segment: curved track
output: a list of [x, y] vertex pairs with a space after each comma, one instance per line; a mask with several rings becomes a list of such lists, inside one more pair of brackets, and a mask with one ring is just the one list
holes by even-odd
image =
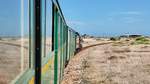
[[105, 43], [100, 43], [89, 45], [85, 47], [82, 48], [78, 53], [79, 53], [89, 48], [97, 46], [102, 45], [113, 43], [114, 42], [103, 42]]

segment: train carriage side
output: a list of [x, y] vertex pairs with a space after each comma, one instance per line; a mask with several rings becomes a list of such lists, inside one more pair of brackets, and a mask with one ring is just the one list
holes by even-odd
[[29, 0], [29, 17], [30, 41], [30, 46], [29, 50], [30, 54], [29, 60], [30, 68], [28, 69], [17, 77], [12, 83], [15, 84], [59, 84], [63, 78], [63, 76], [64, 70], [70, 59], [75, 55], [77, 43], [76, 40], [79, 36], [76, 31], [75, 31], [68, 26], [65, 20], [62, 12], [58, 2], [57, 0]]

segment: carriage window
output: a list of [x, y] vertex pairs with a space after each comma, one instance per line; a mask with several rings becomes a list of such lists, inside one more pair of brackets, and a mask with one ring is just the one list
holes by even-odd
[[45, 36], [46, 32], [46, 0], [42, 0], [41, 5], [42, 6], [41, 9], [41, 21], [42, 33], [41, 37], [42, 41], [41, 44], [42, 42], [41, 48], [42, 46], [42, 57], [45, 57], [45, 45], [46, 39], [45, 41], [46, 35]]
[[52, 36], [51, 38], [52, 34], [51, 36], [52, 32], [52, 4], [50, 0], [42, 0], [42, 14], [41, 12], [42, 16], [42, 23], [41, 21], [42, 29], [42, 37], [41, 35], [42, 41], [42, 57], [46, 57], [46, 56], [50, 55], [52, 43]]
[[50, 53], [50, 52], [52, 48], [52, 5], [51, 0], [46, 0], [46, 45], [45, 43], [46, 49], [46, 56], [51, 54]]
[[28, 0], [1, 0], [0, 3], [0, 11], [1, 9], [0, 18], [0, 84], [9, 84], [18, 76], [22, 73], [29, 68], [29, 19], [28, 4]]

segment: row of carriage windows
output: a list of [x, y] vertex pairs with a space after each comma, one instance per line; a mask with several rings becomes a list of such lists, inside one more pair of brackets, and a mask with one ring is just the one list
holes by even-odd
[[[0, 2], [0, 11], [1, 9], [0, 18], [0, 84], [8, 84], [12, 82], [14, 80], [22, 73], [31, 68], [32, 63], [31, 60], [33, 58], [34, 50], [34, 33], [35, 35], [34, 26], [34, 20], [33, 22], [34, 16], [34, 12], [33, 5], [29, 5], [29, 3], [34, 3], [32, 2], [28, 2], [33, 0], [10, 0], [8, 4], [8, 0], [3, 0], [1, 1]], [[41, 33], [42, 41], [41, 39], [42, 53], [42, 59], [44, 59], [46, 57], [51, 55], [52, 51], [52, 4], [51, 0], [42, 0], [41, 7], [41, 25], [42, 31], [41, 29], [42, 35]], [[62, 18], [58, 12], [58, 44], [59, 48], [57, 49], [61, 49], [62, 45], [66, 44], [63, 42], [62, 42], [64, 38], [64, 33], [68, 33], [69, 36], [72, 33], [65, 32], [61, 29], [63, 29], [66, 27]], [[59, 58], [62, 54], [61, 51], [60, 53], [59, 51]], [[68, 36], [68, 41], [72, 37]], [[60, 69], [62, 68], [61, 66]]]
[[[31, 50], [34, 48], [33, 44], [34, 37], [33, 35], [34, 33], [32, 23], [29, 23], [30, 18], [32, 15], [30, 17], [29, 11], [33, 11], [33, 10], [29, 8], [29, 0], [9, 0], [9, 2], [8, 4], [8, 0], [1, 0], [0, 3], [0, 11], [1, 9], [0, 18], [0, 84], [8, 84], [12, 82], [18, 76], [25, 71], [30, 68], [30, 59], [32, 55], [31, 54], [35, 52]], [[51, 52], [52, 40], [51, 36], [52, 28], [52, 5], [51, 0], [42, 0], [42, 17], [41, 15], [42, 21], [41, 23], [42, 27], [42, 36], [41, 34], [42, 40], [42, 57], [44, 57], [48, 56]]]

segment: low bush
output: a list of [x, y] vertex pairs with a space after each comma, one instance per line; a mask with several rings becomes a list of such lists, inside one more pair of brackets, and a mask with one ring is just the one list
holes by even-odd
[[112, 41], [116, 41], [118, 39], [114, 37], [111, 37], [110, 40]]
[[131, 44], [150, 44], [150, 40], [148, 38], [142, 37], [137, 37], [133, 43]]

